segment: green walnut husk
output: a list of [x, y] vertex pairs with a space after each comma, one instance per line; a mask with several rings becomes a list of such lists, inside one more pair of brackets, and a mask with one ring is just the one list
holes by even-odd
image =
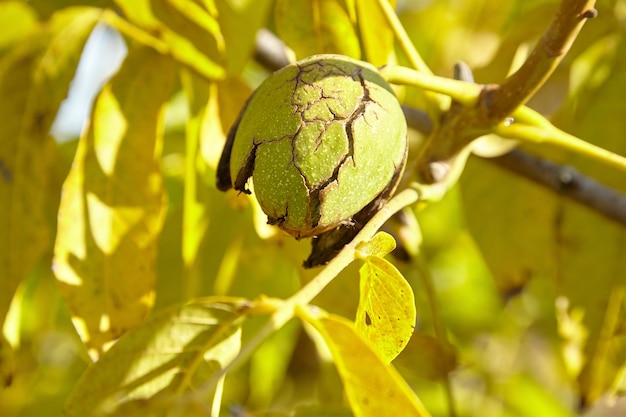
[[407, 126], [401, 107], [391, 88], [372, 65], [340, 55], [316, 55], [283, 68], [265, 80], [250, 99], [230, 133], [218, 169], [218, 188], [225, 190], [231, 187], [248, 194], [248, 180], [252, 179], [255, 196], [268, 218], [268, 223], [276, 225], [297, 238], [316, 236], [340, 226], [353, 223], [356, 215], [376, 201], [378, 206], [393, 193], [405, 165], [407, 148]]

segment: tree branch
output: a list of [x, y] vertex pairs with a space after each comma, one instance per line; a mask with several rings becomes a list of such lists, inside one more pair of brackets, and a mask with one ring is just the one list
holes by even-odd
[[286, 45], [277, 37], [273, 33], [266, 29], [260, 29], [256, 35], [255, 44], [254, 59], [265, 68], [273, 72], [289, 64], [289, 61], [286, 52]]
[[438, 167], [443, 163], [451, 165], [462, 150], [476, 138], [485, 134], [493, 127], [499, 124], [516, 109], [525, 103], [544, 83], [564, 57], [585, 22], [588, 18], [595, 17], [594, 0], [563, 0], [552, 22], [523, 65], [500, 85], [493, 84], [484, 86], [478, 102], [475, 106], [452, 106], [442, 116], [418, 159], [418, 173], [423, 181], [429, 183], [442, 181], [446, 178], [436, 176], [441, 169], [436, 170], [431, 169], [436, 163]]
[[567, 165], [561, 165], [542, 159], [523, 151], [516, 149], [505, 155], [488, 160], [509, 171], [517, 174], [533, 182], [549, 189], [562, 196], [577, 202], [595, 211], [606, 218], [626, 226], [626, 196], [617, 191], [586, 176]]
[[484, 100], [488, 104], [489, 120], [494, 124], [499, 122], [509, 115], [518, 107], [523, 104], [544, 84], [567, 53], [581, 29], [587, 19], [595, 17], [598, 13], [594, 8], [595, 0], [562, 0], [559, 9], [551, 23], [522, 66], [513, 74], [505, 80], [503, 84], [491, 90], [485, 95]]

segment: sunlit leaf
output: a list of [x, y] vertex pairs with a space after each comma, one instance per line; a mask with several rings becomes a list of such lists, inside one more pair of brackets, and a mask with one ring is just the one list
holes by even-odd
[[86, 371], [67, 402], [64, 416], [106, 415], [114, 412], [120, 408], [134, 415], [154, 415], [157, 411], [180, 410], [190, 404], [177, 403], [178, 396], [196, 390], [218, 370], [239, 352], [241, 340], [241, 320], [246, 310], [246, 300], [216, 297], [197, 301], [161, 312], [124, 335], [114, 346]]
[[190, 0], [139, 0], [131, 2], [120, 0], [116, 0], [116, 4], [124, 13], [124, 17], [136, 26], [124, 24], [116, 19], [112, 19], [112, 23], [118, 26], [119, 30], [134, 39], [151, 46], [163, 53], [169, 54], [175, 59], [197, 72], [207, 79], [221, 79], [224, 75], [224, 69], [221, 63], [224, 47], [224, 40], [216, 18], [210, 11]]
[[[356, 0], [356, 8], [358, 19], [359, 34], [363, 47], [363, 51], [364, 59], [378, 67], [389, 63], [394, 51], [394, 33], [377, 4], [377, 0]], [[395, 6], [395, 1], [392, 0], [390, 5]]]
[[414, 416], [426, 416], [430, 415], [416, 395], [393, 367], [385, 363], [381, 357], [361, 337], [355, 328], [353, 323], [339, 316], [331, 315], [322, 315], [315, 317], [309, 313], [305, 313], [301, 316], [319, 332], [329, 347], [344, 385], [349, 402], [356, 417], [366, 417], [375, 416], [379, 417]]
[[377, 232], [369, 242], [362, 242], [357, 245], [357, 252], [361, 258], [366, 258], [372, 256], [383, 257], [390, 253], [395, 249], [396, 245], [395, 239], [389, 234], [385, 232]]
[[321, 0], [303, 1], [277, 0], [275, 12], [276, 28], [279, 35], [295, 53], [298, 60], [308, 56], [323, 53], [334, 53], [346, 55], [355, 58], [360, 58], [361, 53], [358, 39], [348, 13], [339, 0]]
[[73, 166], [64, 184], [59, 213], [58, 231], [55, 249], [54, 271], [63, 294], [73, 314], [74, 323], [82, 339], [95, 355], [103, 351], [106, 345], [143, 320], [153, 304], [154, 266], [156, 254], [156, 240], [161, 230], [164, 200], [159, 163], [161, 144], [162, 105], [169, 96], [174, 74], [172, 61], [147, 49], [132, 49], [122, 69], [102, 91], [95, 105], [91, 126], [79, 143]]
[[390, 362], [404, 349], [412, 335], [416, 321], [416, 308], [412, 288], [399, 271], [390, 263], [384, 259], [377, 256], [369, 256], [360, 270], [361, 281], [360, 286], [360, 300], [355, 319], [355, 329], [365, 339], [369, 341], [385, 362]]
[[65, 97], [77, 66], [83, 46], [98, 17], [99, 11], [89, 8], [67, 10], [57, 13], [48, 24], [46, 29], [16, 44], [0, 61], [0, 113], [3, 117], [0, 132], [0, 233], [0, 323], [4, 320], [11, 299], [20, 281], [28, 274], [37, 258], [50, 243], [50, 232], [44, 219], [45, 199], [45, 190], [49, 185], [54, 147], [54, 143], [48, 133], [60, 104]]

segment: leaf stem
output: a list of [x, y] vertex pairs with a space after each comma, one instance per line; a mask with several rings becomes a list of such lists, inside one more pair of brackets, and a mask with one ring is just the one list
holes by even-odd
[[543, 127], [513, 123], [508, 126], [502, 124], [497, 126], [492, 130], [497, 134], [509, 138], [515, 139], [526, 142], [551, 144], [576, 153], [614, 167], [626, 173], [626, 158], [617, 154], [592, 144], [580, 139], [557, 128], [552, 125]]
[[474, 106], [478, 101], [482, 88], [479, 84], [472, 83], [434, 75], [422, 72], [409, 68], [401, 66], [388, 66], [381, 69], [379, 72], [383, 78], [390, 83], [404, 85], [408, 85], [418, 87], [428, 91], [443, 94], [452, 98], [465, 106]]
[[380, 9], [383, 13], [387, 21], [392, 28], [396, 38], [404, 54], [412, 67], [417, 70], [425, 74], [432, 74], [432, 72], [426, 64], [414, 46], [402, 24], [399, 20], [397, 15], [390, 4], [388, 0], [377, 0]]
[[[394, 32], [396, 39], [410, 66], [422, 75], [432, 75], [433, 73], [424, 61], [412, 42], [406, 31], [388, 0], [376, 0], [384, 16]], [[430, 116], [438, 117], [448, 106], [448, 102], [442, 97], [435, 94], [429, 93], [427, 88], [424, 97]]]

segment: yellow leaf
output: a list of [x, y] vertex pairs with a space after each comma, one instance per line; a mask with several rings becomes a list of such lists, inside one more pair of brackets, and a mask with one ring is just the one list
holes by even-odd
[[81, 337], [94, 357], [104, 351], [108, 344], [139, 323], [146, 317], [154, 301], [153, 285], [155, 272], [156, 242], [162, 226], [164, 199], [159, 163], [161, 143], [162, 106], [169, 95], [174, 73], [174, 66], [170, 60], [146, 48], [131, 51], [122, 69], [103, 90], [96, 101], [91, 126], [79, 142], [72, 168], [64, 184], [58, 218], [58, 231], [55, 246], [54, 271], [64, 297], [73, 315], [73, 320]]
[[[50, 244], [48, 226], [44, 218], [46, 189], [49, 185], [55, 145], [48, 133], [60, 104], [66, 95], [80, 57], [83, 46], [99, 15], [99, 10], [88, 8], [76, 8], [57, 13], [47, 23], [45, 28], [15, 44], [0, 60], [0, 113], [3, 119], [0, 128], [0, 231], [0, 322], [3, 321], [14, 293], [21, 280], [28, 274], [38, 257]], [[12, 8], [5, 4], [0, 11], [5, 12]]]
[[311, 312], [302, 309], [299, 312], [303, 319], [314, 327], [321, 335], [331, 351], [336, 366], [343, 382], [349, 402], [356, 417], [395, 417], [399, 416], [408, 417], [413, 416], [425, 417], [430, 415], [416, 395], [393, 367], [385, 363], [380, 357], [359, 335], [353, 323], [339, 316], [329, 315], [313, 316]]
[[416, 320], [416, 309], [413, 291], [408, 283], [402, 275], [391, 263], [377, 256], [369, 256], [360, 270], [361, 281], [360, 286], [360, 299], [356, 315], [355, 326], [356, 330], [362, 337], [370, 342], [373, 347], [385, 362], [391, 362], [404, 348], [408, 343], [413, 333]]
[[114, 415], [155, 415], [156, 411], [174, 410], [181, 395], [197, 389], [225, 364], [231, 361], [241, 348], [241, 320], [245, 313], [245, 300], [225, 297], [212, 297], [169, 309], [161, 312], [127, 333], [94, 364], [88, 368], [65, 405], [64, 415], [68, 417], [116, 413]]
[[361, 258], [365, 259], [369, 256], [376, 256], [383, 257], [390, 253], [395, 249], [396, 245], [395, 239], [389, 234], [385, 232], [377, 232], [371, 240], [367, 242], [360, 242], [357, 246], [357, 255]]
[[312, 55], [324, 53], [335, 53], [349, 56], [357, 59], [361, 57], [359, 41], [349, 15], [340, 2], [336, 0], [320, 0], [302, 1], [280, 0], [276, 2], [275, 14], [276, 30], [281, 37], [295, 53], [297, 59], [301, 59]]
[[116, 4], [124, 13], [125, 18], [137, 26], [129, 25], [118, 19], [111, 19], [111, 23], [117, 26], [119, 30], [139, 41], [173, 57], [173, 58], [191, 68], [207, 79], [218, 79], [224, 76], [224, 69], [220, 64], [224, 50], [224, 40], [218, 23], [212, 12], [202, 7], [196, 2], [188, 0], [137, 0], [132, 2], [117, 0]]

